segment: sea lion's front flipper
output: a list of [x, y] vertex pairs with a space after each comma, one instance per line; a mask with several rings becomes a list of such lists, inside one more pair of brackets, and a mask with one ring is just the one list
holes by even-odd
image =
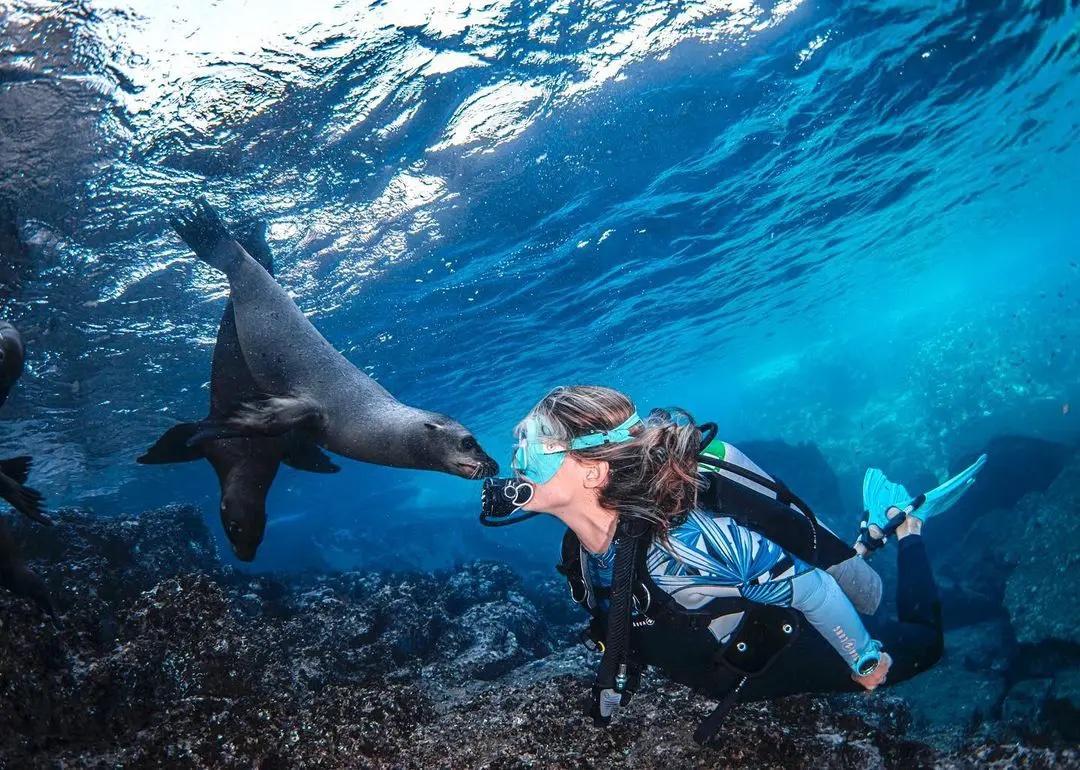
[[29, 472], [33, 461], [31, 456], [20, 456], [13, 458], [0, 460], [0, 472], [19, 484], [25, 484], [28, 478]]
[[291, 436], [286, 453], [282, 459], [283, 463], [298, 470], [316, 473], [337, 473], [341, 468], [336, 464], [313, 442], [304, 436]]
[[204, 454], [201, 448], [189, 443], [192, 438], [200, 429], [201, 423], [181, 423], [167, 430], [144, 454], [137, 458], [137, 462], [141, 464], [162, 464], [186, 462], [203, 458]]
[[52, 525], [52, 520], [42, 512], [43, 495], [36, 490], [20, 484], [0, 471], [0, 498], [4, 499], [15, 509], [32, 520], [45, 525]]

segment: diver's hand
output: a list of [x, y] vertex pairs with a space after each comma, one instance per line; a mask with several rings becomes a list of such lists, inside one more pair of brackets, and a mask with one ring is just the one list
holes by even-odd
[[868, 675], [862, 676], [852, 673], [852, 679], [858, 683], [868, 691], [873, 691], [879, 686], [885, 683], [892, 661], [891, 656], [882, 651], [880, 659], [874, 671]]
[[201, 196], [189, 208], [170, 220], [170, 224], [190, 248], [202, 259], [210, 261], [216, 247], [223, 241], [232, 240], [232, 237], [214, 208]]

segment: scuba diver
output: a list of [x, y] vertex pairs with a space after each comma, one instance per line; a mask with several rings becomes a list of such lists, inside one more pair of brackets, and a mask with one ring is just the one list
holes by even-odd
[[[616, 390], [591, 385], [554, 388], [517, 427], [512, 478], [485, 481], [481, 522], [492, 527], [517, 523], [544, 511], [567, 525], [559, 568], [569, 582], [573, 598], [591, 613], [587, 644], [603, 653], [590, 698], [589, 714], [601, 726], [634, 694], [645, 666], [653, 666], [672, 679], [721, 701], [693, 736], [701, 744], [712, 738], [735, 703], [806, 693], [857, 691], [904, 681], [936, 664], [944, 649], [939, 597], [921, 535], [922, 521], [954, 504], [972, 483], [986, 456], [940, 487], [916, 498], [875, 469], [868, 470], [863, 488], [866, 511], [857, 543], [850, 547], [824, 526], [795, 494], [729, 444], [715, 439], [716, 425], [697, 425], [685, 411], [654, 409], [643, 421], [629, 398]], [[880, 577], [864, 560], [895, 534], [899, 543], [898, 620], [861, 619], [875, 611], [880, 599]]]

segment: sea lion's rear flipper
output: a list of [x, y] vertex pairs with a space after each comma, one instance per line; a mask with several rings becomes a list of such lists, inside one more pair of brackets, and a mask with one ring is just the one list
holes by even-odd
[[341, 468], [336, 464], [313, 442], [305, 436], [300, 435], [290, 437], [286, 453], [282, 459], [283, 463], [298, 470], [316, 473], [337, 473]]
[[175, 217], [170, 220], [170, 225], [193, 251], [199, 259], [226, 273], [243, 258], [242, 247], [238, 248], [236, 243], [218, 214], [205, 198], [200, 197], [188, 208], [179, 212]]
[[13, 458], [0, 460], [0, 473], [2, 473], [12, 480], [21, 485], [26, 483], [33, 460], [31, 456], [20, 456]]
[[267, 223], [263, 220], [249, 219], [236, 224], [232, 229], [235, 239], [253, 259], [261, 265], [271, 276], [275, 275], [273, 256], [266, 238]]
[[0, 473], [0, 497], [8, 502], [13, 508], [34, 521], [46, 525], [52, 525], [52, 520], [41, 510], [44, 499], [41, 493], [34, 489], [23, 485], [1, 472]]
[[141, 464], [162, 464], [187, 462], [203, 458], [204, 454], [201, 448], [189, 442], [200, 429], [202, 423], [181, 423], [167, 430], [144, 454], [137, 458], [137, 462]]
[[275, 397], [238, 404], [232, 413], [220, 419], [207, 420], [199, 424], [199, 431], [188, 441], [189, 445], [205, 441], [233, 437], [249, 436], [253, 437], [278, 436], [293, 430], [311, 435], [323, 432], [327, 423], [327, 416], [321, 404], [305, 396]]
[[54, 609], [45, 584], [41, 578], [26, 567], [19, 555], [13, 536], [5, 521], [0, 520], [0, 587], [5, 588], [15, 594], [30, 599], [40, 606], [47, 614], [54, 615]]

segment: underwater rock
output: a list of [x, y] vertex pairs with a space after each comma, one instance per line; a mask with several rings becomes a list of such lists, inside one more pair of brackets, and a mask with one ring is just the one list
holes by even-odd
[[1080, 602], [1075, 601], [1080, 588], [1080, 551], [1074, 546], [1080, 539], [1080, 455], [1076, 455], [1044, 493], [1025, 497], [1017, 505], [1014, 512], [1013, 537], [1007, 545], [1006, 559], [1015, 566], [1007, 581], [1004, 599], [1018, 642], [1030, 644], [1054, 640], [1080, 645]]
[[[425, 728], [414, 733], [410, 767], [701, 767], [756, 768], [903, 767], [930, 766], [935, 756], [930, 748], [881, 731], [820, 699], [798, 696], [780, 701], [736, 707], [728, 717], [715, 745], [703, 749], [689, 738], [694, 726], [716, 703], [694, 696], [685, 688], [647, 675], [639, 692], [606, 729], [594, 728], [582, 709], [588, 681], [572, 675], [536, 676], [530, 680], [503, 682], [454, 707], [436, 722], [444, 733]], [[866, 703], [869, 711], [894, 708], [893, 702], [875, 699]], [[448, 744], [445, 735], [455, 736]]]
[[164, 579], [184, 572], [213, 571], [221, 569], [216, 549], [197, 507], [177, 505], [143, 512], [137, 516], [100, 517], [79, 509], [61, 509], [55, 513], [56, 527], [48, 530], [13, 521], [16, 538], [20, 543], [24, 557], [45, 580], [59, 604], [76, 605], [90, 598], [106, 601], [137, 595]]
[[954, 510], [962, 511], [961, 505], [971, 510], [987, 510], [997, 507], [1011, 507], [1028, 494], [1047, 490], [1076, 453], [1074, 446], [1031, 436], [1002, 435], [993, 437], [979, 453], [988, 455], [987, 464], [980, 473], [978, 484], [972, 488]]
[[980, 727], [995, 714], [1006, 689], [1001, 651], [1008, 649], [1008, 630], [1004, 623], [998, 621], [946, 631], [945, 651], [939, 663], [926, 674], [888, 688], [888, 694], [902, 698], [910, 708], [917, 735], [924, 741], [945, 749], [954, 749], [981, 733]]
[[558, 635], [563, 639], [576, 638], [576, 631], [585, 624], [585, 615], [581, 607], [572, 600], [566, 579], [559, 574], [551, 573], [530, 573], [525, 580], [522, 591], [537, 608], [548, 623], [562, 630], [557, 630]]
[[[887, 693], [839, 701], [804, 696], [735, 708], [716, 746], [700, 748], [689, 738], [695, 724], [714, 704], [652, 674], [609, 730], [594, 729], [582, 708], [598, 659], [573, 641], [585, 615], [567, 613], [566, 585], [559, 579], [528, 581], [494, 562], [469, 563], [450, 573], [241, 574], [219, 563], [209, 533], [194, 508], [168, 508], [131, 518], [107, 519], [67, 510], [47, 541], [20, 531], [36, 568], [63, 589], [59, 618], [52, 620], [27, 601], [0, 592], [0, 768], [70, 768], [381, 768], [569, 766], [881, 767], [886, 768], [995, 766], [1046, 767], [1077, 762], [1071, 749], [981, 744], [943, 753], [927, 745], [904, 701]], [[977, 637], [1004, 633], [998, 627], [966, 629], [968, 651], [954, 667], [916, 679], [939, 699], [914, 708], [941, 711], [941, 692], [976, 693], [979, 680], [964, 665], [994, 665], [991, 655], [976, 644]], [[1045, 711], [1070, 715], [1080, 682], [1058, 678]]]
[[1045, 715], [1052, 726], [1068, 741], [1076, 742], [1080, 740], [1080, 667], [1073, 667], [1057, 672], [1047, 705]]
[[465, 565], [448, 575], [443, 593], [447, 610], [453, 614], [460, 613], [463, 608], [481, 603], [496, 601], [505, 599], [511, 590], [521, 591], [521, 579], [508, 565], [489, 561], [479, 561]]
[[511, 593], [506, 600], [473, 606], [461, 616], [459, 622], [450, 627], [440, 640], [439, 647], [440, 656], [456, 671], [458, 678], [465, 681], [472, 679], [492, 680], [528, 661], [547, 655], [552, 651], [555, 640], [548, 638], [539, 614], [534, 606], [520, 594]]
[[[1017, 511], [1001, 508], [990, 511], [980, 518], [978, 525], [970, 528], [959, 541], [949, 543], [946, 547], [932, 547], [933, 541], [927, 541], [941, 593], [946, 622], [952, 624], [976, 623], [1001, 615], [1006, 583], [1013, 565], [1007, 560], [1007, 551], [1017, 532]], [[932, 532], [933, 526], [927, 526], [927, 531]]]
[[1046, 678], [1022, 680], [1013, 685], [1009, 690], [1002, 704], [1001, 711], [1002, 721], [1022, 735], [1038, 734], [1044, 727], [1043, 712], [1053, 687], [1053, 679]]

